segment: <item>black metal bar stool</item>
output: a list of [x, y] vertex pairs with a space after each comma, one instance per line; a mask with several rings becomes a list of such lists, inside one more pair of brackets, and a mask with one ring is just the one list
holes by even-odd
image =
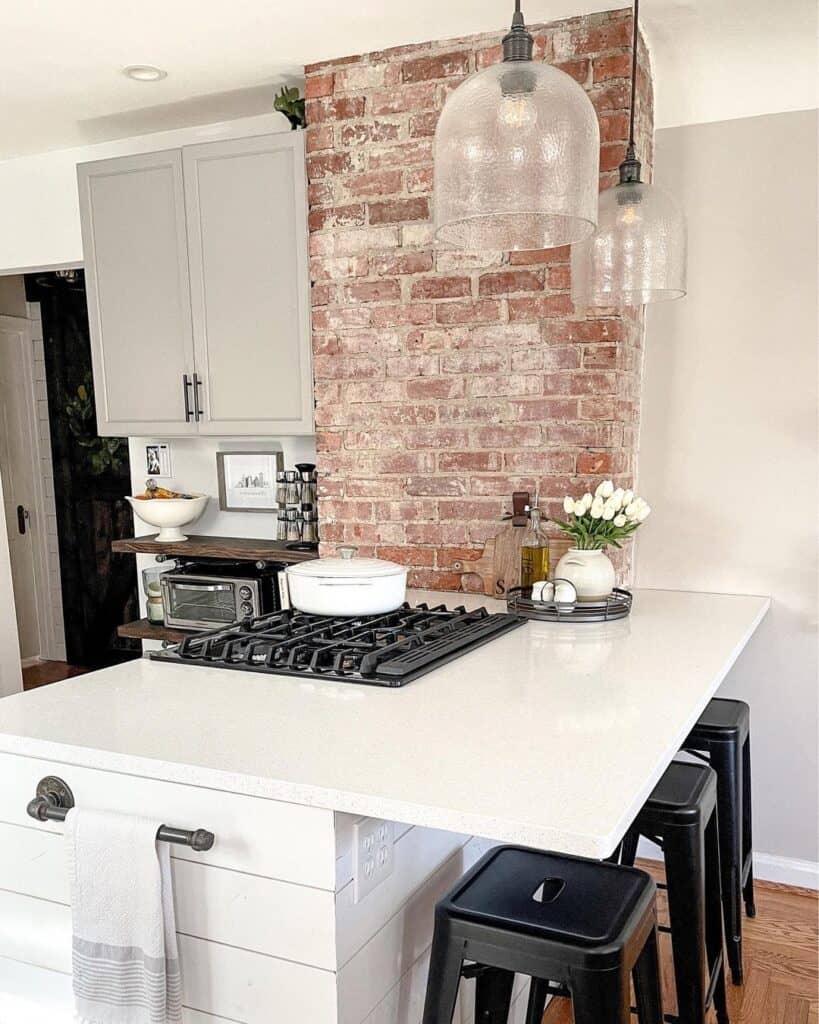
[[743, 979], [742, 948], [742, 899], [749, 917], [755, 917], [752, 855], [750, 728], [750, 707], [739, 700], [715, 698], [709, 704], [681, 748], [707, 761], [717, 774], [717, 794], [722, 881], [722, 895], [728, 959], [734, 984], [741, 984]]
[[672, 762], [657, 785], [632, 826], [623, 843], [622, 863], [633, 864], [640, 834], [659, 845], [664, 853], [670, 926], [658, 930], [670, 932], [671, 936], [679, 1021], [683, 1024], [705, 1024], [708, 1009], [713, 1001], [719, 1024], [728, 1024], [724, 964], [717, 803], [717, 781], [714, 772], [705, 765]]
[[627, 1024], [630, 1018], [630, 979], [633, 975], [640, 1024], [661, 1024], [662, 1015], [656, 929], [655, 884], [647, 874], [632, 868], [504, 845], [489, 851], [437, 906], [423, 1024], [451, 1024], [461, 976], [477, 976], [475, 1024], [507, 1024], [515, 972], [539, 979], [539, 991], [572, 997], [575, 1024]]

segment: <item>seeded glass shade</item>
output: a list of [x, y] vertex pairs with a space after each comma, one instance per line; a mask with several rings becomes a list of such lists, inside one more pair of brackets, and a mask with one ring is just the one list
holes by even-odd
[[598, 227], [595, 234], [573, 247], [571, 253], [572, 297], [579, 304], [610, 307], [633, 306], [679, 298], [686, 294], [686, 227], [684, 215], [668, 193], [655, 185], [628, 181], [617, 185], [600, 194]]
[[595, 111], [583, 88], [565, 73], [549, 65], [526, 60], [504, 62], [475, 74], [449, 95], [435, 133], [434, 167], [434, 219], [436, 243], [444, 247], [471, 251], [537, 249], [572, 243], [591, 235], [597, 222], [599, 155], [599, 129]]

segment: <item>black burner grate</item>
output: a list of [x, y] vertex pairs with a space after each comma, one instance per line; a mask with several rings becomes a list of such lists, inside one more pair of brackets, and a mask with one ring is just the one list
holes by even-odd
[[357, 617], [314, 616], [288, 609], [255, 619], [249, 619], [205, 633], [193, 634], [169, 650], [150, 653], [152, 659], [227, 668], [397, 687], [525, 623], [524, 617], [506, 613], [490, 613], [484, 608], [468, 611], [462, 606], [451, 610], [442, 605], [431, 608], [424, 604], [413, 607], [405, 603], [399, 610], [381, 615]]

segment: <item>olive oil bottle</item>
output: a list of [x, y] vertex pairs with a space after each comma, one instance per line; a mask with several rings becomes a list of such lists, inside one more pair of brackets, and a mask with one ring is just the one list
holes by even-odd
[[521, 586], [526, 587], [531, 586], [534, 582], [547, 579], [549, 570], [549, 545], [548, 538], [543, 530], [540, 510], [536, 507], [532, 507], [529, 512], [530, 521], [526, 529], [521, 548]]

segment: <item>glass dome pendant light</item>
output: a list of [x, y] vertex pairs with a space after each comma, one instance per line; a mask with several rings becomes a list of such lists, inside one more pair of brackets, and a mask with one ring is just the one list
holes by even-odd
[[503, 39], [503, 61], [470, 77], [448, 97], [437, 126], [434, 145], [434, 228], [437, 245], [469, 251], [538, 249], [562, 246], [590, 236], [596, 226], [599, 183], [599, 129], [596, 113], [583, 88], [572, 77], [546, 63], [532, 61], [533, 37], [526, 29], [518, 0], [510, 31]]
[[626, 157], [619, 167], [619, 182], [600, 195], [598, 227], [594, 235], [571, 248], [572, 296], [576, 303], [587, 306], [630, 307], [683, 297], [686, 293], [686, 225], [684, 215], [670, 194], [657, 186], [641, 182], [641, 162], [637, 159], [634, 136], [636, 81], [639, 28], [639, 0], [634, 0], [630, 125]]

